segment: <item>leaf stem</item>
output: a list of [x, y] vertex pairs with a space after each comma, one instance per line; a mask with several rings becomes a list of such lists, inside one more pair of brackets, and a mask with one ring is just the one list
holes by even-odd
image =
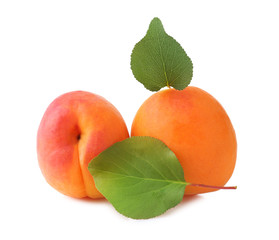
[[207, 188], [220, 189], [237, 189], [237, 186], [227, 186], [229, 187], [221, 186], [216, 186], [201, 184], [188, 183], [187, 187], [188, 186], [203, 187]]

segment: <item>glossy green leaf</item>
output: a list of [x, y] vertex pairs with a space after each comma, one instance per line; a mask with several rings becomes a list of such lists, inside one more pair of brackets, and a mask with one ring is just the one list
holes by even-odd
[[192, 78], [193, 72], [193, 65], [191, 60], [178, 42], [166, 33], [162, 24], [159, 18], [154, 18], [150, 24], [147, 33], [143, 39], [135, 45], [131, 55], [131, 69], [136, 79], [140, 82], [148, 89], [152, 91], [157, 91], [166, 86], [181, 90], [188, 86]]
[[128, 217], [136, 219], [145, 219], [154, 217], [163, 213], [168, 209], [173, 207], [180, 203], [183, 197], [185, 188], [187, 184], [184, 179], [184, 175], [183, 170], [178, 160], [173, 152], [160, 140], [150, 137], [133, 137], [117, 143], [105, 150], [91, 161], [88, 168], [94, 179], [96, 187], [113, 206], [120, 213]]

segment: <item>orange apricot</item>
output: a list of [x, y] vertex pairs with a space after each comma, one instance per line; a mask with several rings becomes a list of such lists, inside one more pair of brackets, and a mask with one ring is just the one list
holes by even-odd
[[71, 197], [81, 198], [87, 196], [93, 198], [100, 198], [103, 196], [98, 191], [95, 186], [93, 178], [87, 168], [90, 161], [101, 152], [116, 142], [126, 139], [129, 135], [126, 125], [122, 117], [116, 108], [106, 100], [100, 96], [88, 92], [80, 91], [65, 93], [53, 101], [47, 109], [42, 119], [38, 130], [37, 139], [37, 150], [39, 165], [42, 172], [45, 178], [50, 185], [60, 192]]
[[[196, 87], [188, 87], [181, 91], [170, 89], [160, 91], [154, 94], [141, 105], [133, 121], [131, 132], [131, 136], [149, 136], [157, 138], [161, 140], [175, 153], [183, 168], [186, 181], [190, 183], [211, 185], [216, 186], [224, 186], [230, 178], [233, 172], [235, 166], [237, 151], [237, 145], [235, 132], [231, 122], [224, 109], [216, 99], [206, 92]], [[188, 195], [215, 191], [218, 189], [193, 186], [186, 186], [185, 194]]]

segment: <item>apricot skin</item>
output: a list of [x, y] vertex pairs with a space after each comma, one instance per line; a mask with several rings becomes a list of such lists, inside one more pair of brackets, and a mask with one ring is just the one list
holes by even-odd
[[123, 140], [129, 137], [126, 125], [122, 117], [118, 111], [113, 105], [103, 98], [97, 95], [88, 92], [80, 91], [65, 93], [53, 101], [47, 109], [42, 119], [38, 130], [37, 139], [37, 150], [39, 165], [42, 172], [45, 178], [50, 185], [60, 192], [66, 195], [77, 198], [89, 197], [92, 198], [101, 198], [102, 196], [95, 187], [94, 181], [87, 168], [90, 161], [97, 155], [116, 142]]
[[[188, 87], [181, 91], [170, 89], [160, 91], [154, 94], [141, 105], [133, 121], [131, 133], [132, 136], [149, 136], [157, 138], [161, 140], [175, 153], [183, 168], [186, 181], [190, 183], [224, 186], [230, 178], [233, 172], [235, 166], [237, 150], [237, 145], [235, 132], [231, 122], [225, 111], [218, 101], [206, 92], [196, 87]], [[216, 191], [216, 189], [191, 186], [187, 186], [185, 192], [186, 195], [198, 194], [207, 192]]]

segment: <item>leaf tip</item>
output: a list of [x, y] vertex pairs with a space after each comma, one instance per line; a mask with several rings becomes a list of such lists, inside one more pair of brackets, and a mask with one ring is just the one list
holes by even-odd
[[165, 32], [162, 22], [158, 17], [154, 17], [151, 21], [149, 25], [149, 27], [146, 35], [147, 35], [152, 32], [157, 30], [157, 31], [165, 33]]
[[157, 17], [154, 17], [151, 21], [151, 23], [158, 23], [162, 24], [161, 20]]

